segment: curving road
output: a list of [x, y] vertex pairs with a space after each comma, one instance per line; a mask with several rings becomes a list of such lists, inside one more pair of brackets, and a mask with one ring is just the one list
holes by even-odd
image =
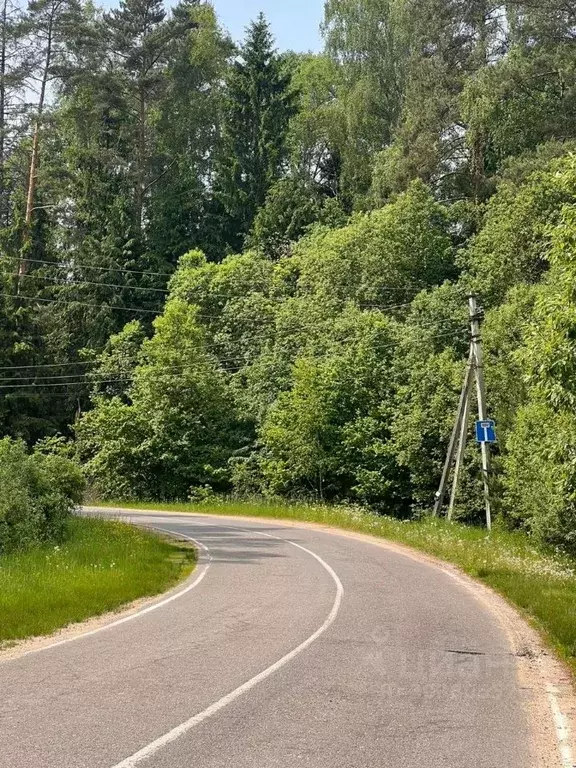
[[304, 528], [214, 517], [153, 514], [134, 516], [134, 521], [195, 539], [203, 547], [199, 566], [189, 581], [156, 608], [77, 639], [0, 663], [0, 768], [294, 768], [526, 768], [531, 765], [529, 728], [513, 652], [495, 617], [466, 587], [437, 567], [357, 539]]

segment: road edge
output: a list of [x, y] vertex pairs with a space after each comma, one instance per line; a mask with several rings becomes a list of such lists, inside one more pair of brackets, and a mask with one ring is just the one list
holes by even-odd
[[281, 518], [223, 514], [211, 512], [191, 512], [156, 509], [135, 509], [128, 507], [86, 507], [87, 511], [112, 513], [119, 512], [139, 516], [160, 515], [188, 519], [192, 517], [205, 518], [212, 517], [224, 520], [280, 525], [289, 528], [301, 528], [354, 539], [400, 554], [443, 571], [458, 582], [495, 617], [507, 637], [516, 660], [516, 669], [520, 688], [526, 693], [523, 704], [529, 722], [532, 739], [530, 746], [532, 768], [576, 768], [576, 695], [571, 671], [539, 633], [513, 604], [490, 587], [466, 573], [457, 566], [432, 555], [398, 542], [325, 524]]
[[[190, 512], [155, 509], [135, 509], [128, 507], [101, 507], [85, 505], [82, 510], [90, 514], [104, 514], [112, 517], [115, 512], [140, 517], [160, 515], [168, 519], [178, 517], [185, 519], [193, 517], [278, 525], [288, 528], [306, 529], [357, 540], [391, 551], [443, 571], [471, 593], [496, 619], [506, 636], [516, 661], [516, 670], [520, 689], [526, 693], [523, 703], [531, 735], [531, 768], [576, 768], [573, 755], [576, 755], [576, 698], [571, 671], [547, 644], [538, 632], [511, 602], [485, 584], [475, 579], [453, 564], [402, 543], [325, 524], [280, 518], [200, 512]], [[0, 664], [105, 630], [164, 604], [167, 600], [176, 598], [187, 591], [197, 575], [197, 568], [188, 578], [165, 593], [148, 598], [143, 598], [113, 612], [70, 625], [50, 635], [30, 638], [0, 651]], [[176, 538], [181, 535], [163, 530]]]
[[186, 594], [204, 578], [210, 559], [209, 555], [203, 552], [204, 547], [190, 538], [177, 533], [159, 529], [153, 529], [175, 540], [187, 539], [193, 542], [198, 553], [195, 566], [191, 572], [167, 590], [154, 595], [139, 598], [119, 606], [115, 609], [88, 618], [82, 621], [73, 622], [45, 635], [38, 635], [18, 640], [0, 647], [0, 664], [18, 660], [27, 656], [95, 634], [136, 618]]

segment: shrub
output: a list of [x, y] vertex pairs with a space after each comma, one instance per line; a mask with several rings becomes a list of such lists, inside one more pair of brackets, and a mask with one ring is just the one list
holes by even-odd
[[508, 440], [505, 461], [505, 501], [508, 514], [540, 539], [560, 546], [572, 553], [576, 552], [576, 418], [570, 410], [555, 410], [544, 402], [535, 400], [519, 410], [516, 427]]
[[70, 460], [60, 456], [42, 454], [38, 452], [28, 453], [24, 443], [10, 438], [0, 439], [0, 554], [26, 548], [50, 540], [59, 540], [64, 536], [66, 521], [82, 499], [84, 480], [80, 469]]

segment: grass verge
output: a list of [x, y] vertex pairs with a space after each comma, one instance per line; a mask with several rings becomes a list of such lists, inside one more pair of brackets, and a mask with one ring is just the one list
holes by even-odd
[[62, 545], [40, 547], [29, 552], [0, 556], [0, 645], [31, 636], [46, 634], [71, 623], [104, 613], [139, 598], [157, 594], [167, 589], [192, 571], [195, 558], [194, 550], [163, 539], [153, 534], [119, 522], [74, 517], [70, 522], [69, 537]]
[[[259, 502], [216, 501], [203, 503], [171, 504], [157, 503], [123, 503], [127, 507], [139, 509], [162, 509], [167, 511], [261, 517], [311, 522], [363, 533], [405, 544], [458, 566], [465, 572], [493, 588], [521, 610], [544, 635], [576, 673], [576, 560], [552, 549], [538, 546], [525, 533], [494, 530], [489, 536], [486, 530], [430, 518], [416, 522], [376, 516], [354, 508]], [[105, 506], [122, 506], [122, 503], [106, 503]]]

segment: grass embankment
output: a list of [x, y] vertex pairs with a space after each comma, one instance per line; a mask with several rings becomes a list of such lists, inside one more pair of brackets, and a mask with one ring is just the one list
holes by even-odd
[[195, 557], [194, 550], [162, 539], [154, 534], [118, 522], [74, 517], [69, 523], [69, 536], [63, 544], [40, 547], [23, 553], [0, 556], [0, 644], [36, 635], [46, 634], [66, 625], [112, 610], [135, 599], [160, 593], [191, 572]]
[[161, 509], [177, 512], [222, 514], [296, 520], [323, 524], [387, 539], [405, 544], [458, 566], [465, 572], [492, 587], [520, 609], [541, 630], [551, 643], [576, 671], [576, 560], [548, 548], [538, 547], [525, 533], [494, 530], [490, 535], [483, 529], [428, 518], [417, 522], [408, 522], [372, 515], [357, 510], [336, 507], [256, 502], [217, 501], [199, 504], [125, 503], [124, 506], [141, 509]]

